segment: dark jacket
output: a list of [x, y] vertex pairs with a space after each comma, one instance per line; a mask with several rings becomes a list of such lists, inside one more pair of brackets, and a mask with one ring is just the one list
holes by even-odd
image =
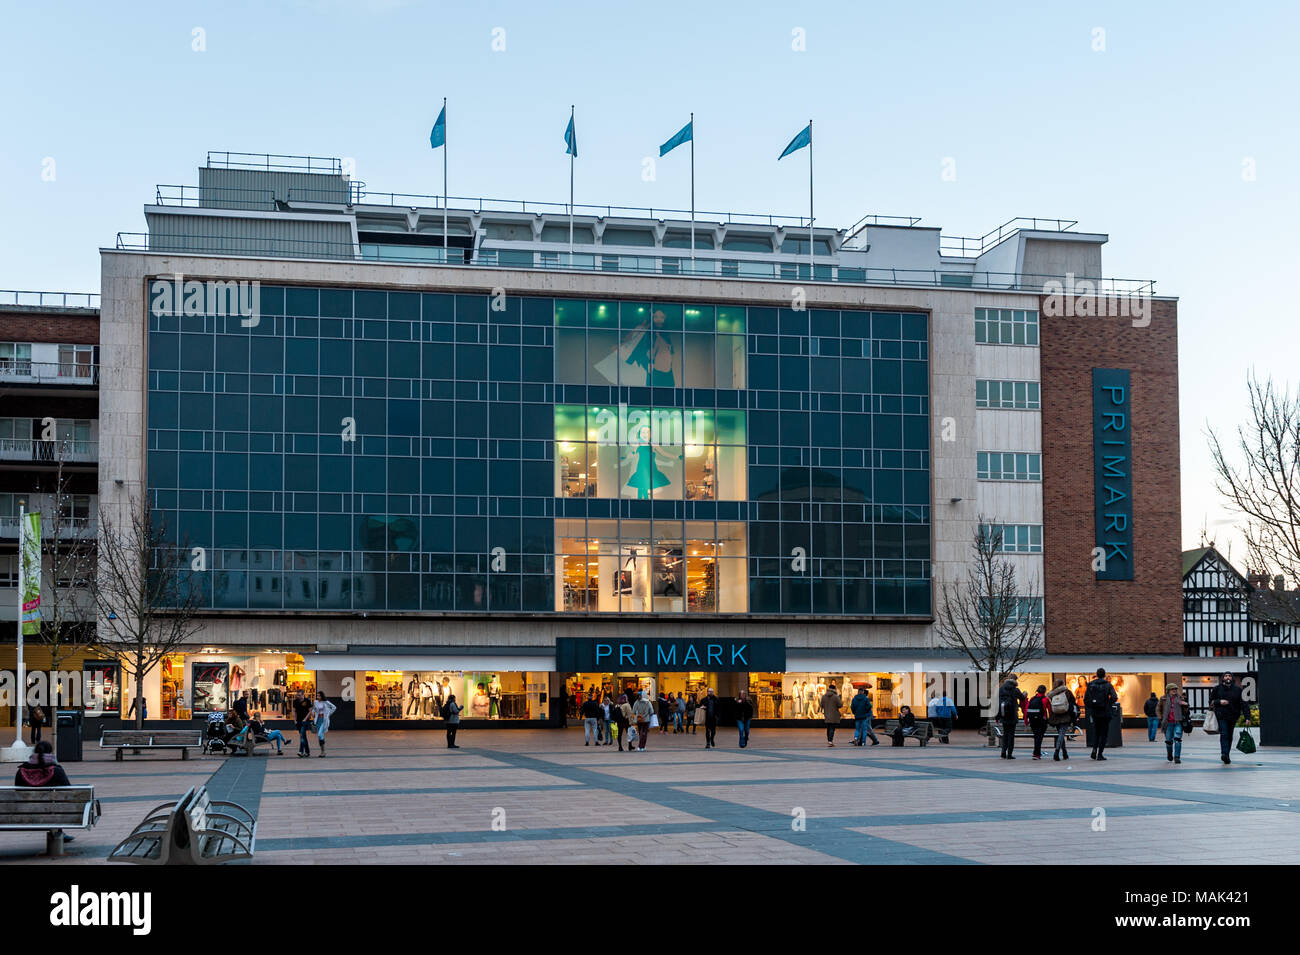
[[312, 706], [311, 701], [304, 698], [299, 700], [295, 698], [292, 704], [294, 714], [295, 722], [300, 723], [304, 722], [311, 711]]
[[1153, 717], [1158, 715], [1158, 708], [1162, 705], [1162, 700], [1158, 698], [1153, 694], [1149, 696], [1144, 705], [1144, 714], [1148, 717]]
[[718, 698], [714, 695], [707, 695], [697, 704], [697, 709], [703, 711], [706, 723], [716, 721], [717, 717], [717, 708]]
[[1051, 706], [1046, 693], [1037, 693], [1027, 701], [1025, 709], [1027, 718], [1032, 722], [1045, 723], [1050, 715], [1051, 711]]
[[869, 718], [872, 714], [872, 705], [870, 697], [865, 691], [856, 694], [850, 702], [850, 709], [855, 719], [864, 719]]
[[916, 726], [916, 717], [914, 713], [910, 711], [900, 714], [898, 724], [899, 731], [914, 730]]
[[754, 712], [753, 702], [747, 699], [737, 703], [737, 717], [741, 720], [749, 720], [753, 718]]
[[71, 784], [64, 770], [51, 755], [39, 756], [34, 754], [28, 761], [20, 766], [16, 772], [14, 785], [20, 787], [46, 787], [67, 786]]
[[1014, 683], [1004, 683], [999, 692], [999, 718], [1003, 720], [1020, 719], [1021, 707], [1027, 698]]
[[[1158, 700], [1156, 715], [1161, 726], [1167, 721], [1171, 699], [1170, 694], [1166, 694]], [[1188, 705], [1186, 700], [1180, 696], [1173, 698], [1173, 704], [1175, 708], [1174, 722], [1181, 722], [1188, 717]]]
[[583, 718], [603, 719], [603, 711], [600, 704], [593, 699], [588, 699], [581, 706], [580, 713]]
[[1209, 698], [1216, 717], [1221, 725], [1226, 721], [1228, 725], [1235, 726], [1236, 722], [1241, 715], [1243, 709], [1242, 692], [1241, 687], [1234, 683], [1226, 686], [1222, 682], [1211, 690]]
[[[1063, 686], [1055, 688], [1048, 693], [1049, 708], [1048, 723], [1054, 726], [1075, 724], [1077, 717], [1077, 705], [1075, 697], [1068, 687]], [[1058, 714], [1051, 712], [1050, 703], [1053, 697], [1059, 699], [1063, 697], [1068, 701], [1068, 708], [1066, 712]]]
[[[1097, 678], [1090, 682], [1085, 693], [1085, 705], [1089, 708], [1089, 716], [1109, 716], [1111, 708], [1119, 700], [1113, 686], [1104, 678]], [[1099, 696], [1103, 702], [1099, 705], [1087, 703], [1093, 696]]]
[[838, 693], [831, 689], [820, 699], [824, 719], [827, 724], [838, 724], [840, 720], [840, 710], [842, 701]]

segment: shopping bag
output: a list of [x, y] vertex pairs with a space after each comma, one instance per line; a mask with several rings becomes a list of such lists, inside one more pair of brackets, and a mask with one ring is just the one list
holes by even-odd
[[656, 728], [660, 725], [657, 714], [652, 714], [648, 725], [652, 728]]
[[638, 730], [634, 725], [630, 725], [628, 729], [627, 738], [628, 745], [632, 745], [636, 743], [638, 739]]
[[1257, 747], [1253, 737], [1248, 730], [1243, 730], [1237, 743], [1237, 749], [1244, 754], [1250, 754], [1255, 752]]
[[1213, 710], [1210, 710], [1207, 715], [1203, 723], [1203, 728], [1206, 733], [1213, 734], [1218, 734], [1218, 720]]

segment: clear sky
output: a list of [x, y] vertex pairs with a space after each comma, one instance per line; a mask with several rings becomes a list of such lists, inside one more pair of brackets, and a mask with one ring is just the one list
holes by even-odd
[[[656, 180], [642, 179], [642, 160], [695, 113], [698, 208], [800, 215], [807, 209], [806, 163], [775, 156], [810, 117], [814, 120], [818, 222], [843, 227], [867, 213], [914, 215], [955, 235], [979, 235], [1016, 215], [1078, 219], [1079, 229], [1110, 234], [1102, 259], [1107, 276], [1155, 278], [1158, 292], [1179, 296], [1184, 543], [1195, 547], [1203, 524], [1224, 545], [1232, 525], [1213, 489], [1204, 431], [1232, 429], [1244, 415], [1247, 369], [1300, 385], [1294, 296], [1300, 229], [1300, 147], [1296, 103], [1300, 5], [1293, 3], [817, 3], [403, 2], [399, 0], [240, 2], [4, 3], [0, 3], [0, 288], [97, 291], [99, 246], [111, 246], [118, 231], [145, 232], [141, 208], [159, 183], [194, 184], [207, 149], [351, 157], [358, 177], [376, 190], [439, 193], [442, 158], [428, 148], [428, 133], [444, 95], [449, 98], [449, 190], [455, 195], [566, 201], [569, 170], [562, 137], [571, 102], [578, 107], [577, 202], [685, 208], [689, 200], [685, 150], [659, 160]], [[955, 180], [941, 176], [947, 159], [955, 161]]]

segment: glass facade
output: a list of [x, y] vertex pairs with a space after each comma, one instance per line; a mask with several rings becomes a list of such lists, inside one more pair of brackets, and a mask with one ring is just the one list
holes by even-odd
[[931, 607], [929, 332], [925, 314], [365, 290], [262, 286], [258, 322], [243, 328], [240, 316], [149, 314], [148, 481], [153, 503], [178, 545], [206, 547], [205, 604], [214, 608], [355, 611], [929, 615]]

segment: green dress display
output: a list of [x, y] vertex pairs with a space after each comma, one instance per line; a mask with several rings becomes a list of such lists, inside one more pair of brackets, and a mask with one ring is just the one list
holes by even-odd
[[637, 491], [637, 499], [651, 499], [653, 489], [669, 485], [672, 481], [658, 469], [654, 448], [647, 443], [637, 448], [637, 464], [625, 485]]

